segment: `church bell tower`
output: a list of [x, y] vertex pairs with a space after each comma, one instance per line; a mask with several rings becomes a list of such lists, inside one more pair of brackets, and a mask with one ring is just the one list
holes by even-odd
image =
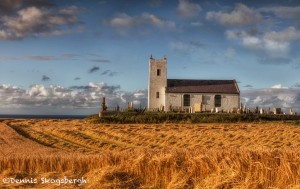
[[165, 92], [167, 85], [167, 60], [165, 55], [163, 59], [154, 59], [151, 54], [149, 61], [149, 70], [148, 91], [148, 109], [150, 110], [157, 109], [163, 106], [165, 106]]

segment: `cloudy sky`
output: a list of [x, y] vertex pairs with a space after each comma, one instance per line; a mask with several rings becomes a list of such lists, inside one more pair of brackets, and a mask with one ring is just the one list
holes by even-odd
[[137, 0], [119, 1], [92, 0], [88, 1], [71, 0], [0, 0], [0, 114], [90, 114], [99, 111], [102, 96], [106, 96], [109, 107], [124, 106], [131, 100], [137, 107], [146, 105], [147, 98], [148, 64], [150, 53], [155, 58], [161, 58], [166, 55], [168, 62], [168, 78], [197, 79], [237, 79], [241, 92], [241, 100], [249, 106], [292, 108], [300, 113], [300, 59], [299, 55], [300, 39], [300, 2], [295, 0], [275, 1], [262, 0], [258, 1], [207, 1], [185, 0], [171, 1], [155, 0], [141, 1]]

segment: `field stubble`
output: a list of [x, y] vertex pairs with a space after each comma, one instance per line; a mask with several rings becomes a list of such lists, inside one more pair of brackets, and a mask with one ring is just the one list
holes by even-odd
[[[84, 176], [89, 182], [84, 185], [65, 185], [66, 188], [124, 188], [269, 188], [300, 188], [300, 127], [296, 126], [291, 123], [274, 122], [256, 123], [168, 124], [93, 124], [78, 120], [1, 120], [1, 125], [0, 146], [1, 144], [0, 168], [1, 176], [19, 178], [50, 176], [57, 178], [64, 176], [76, 178]], [[46, 186], [27, 184], [20, 184], [19, 187], [38, 188]], [[0, 187], [8, 186], [1, 182]], [[57, 186], [49, 185], [48, 188], [54, 188]]]

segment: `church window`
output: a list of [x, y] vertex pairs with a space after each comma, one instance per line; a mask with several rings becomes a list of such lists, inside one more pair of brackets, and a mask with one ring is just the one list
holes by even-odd
[[159, 92], [156, 92], [156, 98], [159, 98]]
[[190, 106], [190, 95], [188, 94], [184, 94], [183, 99], [184, 104], [182, 105], [186, 106]]
[[215, 107], [221, 107], [221, 95], [215, 95]]
[[157, 69], [157, 76], [160, 76], [161, 74], [161, 70], [159, 69]]

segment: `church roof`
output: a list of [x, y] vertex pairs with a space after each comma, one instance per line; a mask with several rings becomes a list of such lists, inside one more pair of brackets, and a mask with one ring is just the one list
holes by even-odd
[[237, 84], [235, 80], [195, 80], [175, 79], [168, 79], [167, 82], [166, 92], [169, 93], [212, 93], [239, 94], [240, 92]]

